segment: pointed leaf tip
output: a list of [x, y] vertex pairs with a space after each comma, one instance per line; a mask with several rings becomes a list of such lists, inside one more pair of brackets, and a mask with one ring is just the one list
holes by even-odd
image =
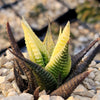
[[7, 28], [9, 26], [9, 22], [7, 22], [6, 24]]
[[57, 89], [53, 91], [50, 95], [53, 96], [54, 95], [64, 97], [62, 98], [67, 99], [78, 85], [89, 75], [90, 71], [86, 71], [76, 76], [67, 82], [66, 82]]
[[[64, 28], [62, 32], [62, 33], [60, 33], [57, 43], [52, 54], [52, 55], [51, 59], [59, 53], [57, 52], [59, 52], [63, 49], [70, 38], [70, 22], [68, 20], [68, 22]], [[61, 30], [59, 31], [61, 32]]]
[[54, 44], [54, 43], [51, 32], [51, 28], [50, 23], [49, 23], [47, 32], [45, 37], [43, 43], [48, 51], [49, 55], [51, 56], [55, 45]]
[[57, 79], [59, 75], [57, 74], [61, 73], [63, 75], [61, 76], [63, 80], [65, 77], [66, 76], [67, 76], [70, 70], [71, 62], [71, 61], [68, 49], [68, 44], [70, 37], [70, 22], [68, 22], [63, 30], [62, 34], [60, 29], [60, 32], [59, 37], [56, 45], [53, 51], [51, 58], [49, 62], [46, 66], [45, 69], [53, 74], [56, 78]]
[[35, 34], [31, 28], [25, 20], [24, 17], [22, 21], [21, 20], [23, 30], [24, 30], [25, 37], [25, 41], [28, 52], [30, 57], [31, 61], [33, 61], [38, 64], [42, 66], [42, 67], [46, 67], [44, 66], [48, 63], [49, 59], [49, 55], [46, 49], [46, 48], [41, 41]]
[[38, 100], [39, 96], [39, 94], [40, 86], [36, 88], [33, 94], [34, 96], [34, 100]]
[[76, 66], [81, 60], [88, 51], [100, 40], [100, 38], [98, 38], [93, 41], [86, 47], [78, 53], [71, 58], [72, 62], [71, 71], [72, 74], [74, 70], [75, 70]]
[[9, 33], [10, 32], [11, 34], [11, 30], [9, 22], [6, 23], [7, 32]]
[[63, 32], [70, 31], [70, 22], [68, 21], [63, 31]]

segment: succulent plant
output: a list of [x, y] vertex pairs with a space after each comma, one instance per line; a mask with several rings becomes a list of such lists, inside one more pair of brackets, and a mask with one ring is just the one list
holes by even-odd
[[100, 8], [100, 4], [99, 0], [91, 0], [93, 1], [89, 0], [86, 0], [83, 4], [79, 4], [76, 9], [77, 14], [78, 14], [77, 18], [84, 22], [92, 23], [100, 21], [100, 11], [99, 13]]
[[[91, 71], [86, 71], [86, 70], [93, 59], [99, 51], [100, 49], [100, 44], [98, 44], [98, 45], [82, 63], [81, 61], [84, 56], [95, 44], [97, 42], [100, 40], [99, 38], [95, 40], [87, 47], [74, 56], [70, 56], [68, 46], [69, 48], [70, 32], [70, 22], [67, 23], [63, 30], [61, 28], [60, 30], [58, 40], [56, 45], [55, 46], [53, 41], [50, 29], [50, 25], [44, 40], [43, 42], [38, 38], [25, 20], [23, 19], [21, 22], [23, 30], [24, 30], [25, 37], [25, 41], [27, 49], [29, 54], [30, 60], [24, 57], [20, 51], [11, 31], [11, 29], [9, 23], [7, 23], [7, 31], [8, 35], [11, 45], [12, 50], [10, 50], [15, 56], [15, 63], [14, 72], [17, 84], [22, 92], [28, 92], [33, 94], [34, 92], [34, 96], [35, 100], [37, 100], [39, 95], [39, 90], [41, 90], [45, 89], [48, 94], [53, 95], [59, 95], [66, 99], [67, 98], [69, 97], [72, 92], [84, 79], [84, 78], [88, 76]], [[21, 77], [22, 73], [24, 75], [26, 75], [27, 79], [28, 80], [26, 80]]]

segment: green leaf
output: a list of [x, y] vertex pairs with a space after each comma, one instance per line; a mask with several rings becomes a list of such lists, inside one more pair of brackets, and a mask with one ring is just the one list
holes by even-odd
[[49, 59], [49, 55], [46, 49], [46, 48], [40, 40], [35, 34], [30, 27], [27, 22], [23, 19], [22, 21], [21, 21], [25, 36], [25, 41], [27, 49], [29, 53], [30, 59], [43, 67], [46, 67], [44, 66], [48, 63]]
[[54, 58], [50, 59], [50, 61], [45, 68], [48, 72], [52, 73], [57, 80], [58, 80], [60, 74], [61, 76], [62, 81], [68, 74], [70, 72], [71, 64], [71, 58], [68, 51], [68, 44], [66, 44], [66, 45], [63, 49], [63, 50], [58, 53]]
[[57, 55], [55, 54], [58, 54], [61, 50], [62, 52], [62, 50], [65, 46], [68, 41], [69, 41], [70, 35], [70, 23], [69, 20], [66, 26], [65, 26], [62, 33], [61, 32], [61, 28], [60, 31], [59, 37], [57, 43], [52, 54], [51, 59], [55, 56]]
[[39, 85], [41, 89], [45, 89], [46, 91], [50, 91], [51, 92], [55, 89], [57, 88], [57, 82], [53, 75], [51, 74], [42, 67], [31, 61], [25, 58], [23, 58], [20, 56], [11, 51], [9, 52], [11, 52], [17, 57], [21, 60], [25, 62], [25, 63], [29, 65], [32, 70], [34, 75], [36, 76], [36, 80], [37, 80]]
[[68, 50], [68, 43], [70, 36], [70, 24], [69, 21], [63, 30], [63, 33], [60, 28], [60, 31], [57, 43], [55, 47], [49, 62], [46, 66], [45, 69], [54, 75], [57, 80], [58, 80], [60, 74], [61, 76], [62, 81], [68, 74], [70, 70], [71, 64], [71, 60]]
[[50, 24], [49, 22], [49, 26], [47, 27], [49, 27], [44, 40], [43, 43], [46, 47], [46, 48], [48, 51], [48, 52], [50, 55], [51, 56], [55, 45], [54, 44], [53, 38], [52, 37]]
[[37, 46], [35, 43], [35, 42], [32, 38], [32, 37], [27, 34], [25, 34], [25, 39], [26, 43], [25, 41], [27, 49], [30, 57], [31, 61], [33, 61], [43, 67], [45, 66], [42, 55]]

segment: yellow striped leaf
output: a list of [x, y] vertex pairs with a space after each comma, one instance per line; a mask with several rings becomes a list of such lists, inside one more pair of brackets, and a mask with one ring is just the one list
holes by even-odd
[[60, 28], [60, 32], [58, 40], [52, 55], [50, 60], [48, 64], [46, 65], [45, 69], [53, 74], [57, 80], [58, 79], [60, 74], [61, 76], [61, 78], [64, 79], [68, 74], [70, 70], [71, 66], [71, 58], [68, 51], [68, 43], [70, 36], [70, 24], [69, 21], [63, 30], [63, 31], [62, 33]]
[[63, 30], [62, 34], [61, 31], [56, 45], [52, 55], [51, 58], [52, 59], [57, 53], [58, 55], [58, 51], [59, 52], [64, 48], [66, 44], [69, 40], [70, 36], [70, 23], [69, 21]]
[[52, 73], [57, 80], [58, 80], [59, 76], [60, 76], [62, 80], [67, 76], [70, 71], [71, 65], [71, 58], [68, 51], [68, 44], [66, 44], [62, 51], [59, 52], [54, 58], [50, 59], [50, 61], [45, 68], [48, 72]]
[[44, 40], [43, 43], [46, 47], [46, 48], [48, 51], [48, 52], [50, 55], [50, 57], [54, 48], [54, 42], [52, 37], [50, 23], [49, 26], [47, 27], [49, 27]]
[[[41, 41], [35, 34], [30, 27], [27, 22], [23, 19], [22, 21], [21, 21], [25, 36], [25, 40], [28, 51], [29, 53], [30, 51], [29, 55], [31, 60], [32, 60], [35, 62], [36, 61], [37, 64], [42, 65], [42, 67], [46, 67], [44, 66], [48, 63], [49, 59], [49, 55], [46, 49], [46, 48]], [[34, 61], [34, 57], [35, 57], [35, 61]], [[28, 46], [29, 45], [31, 46]]]

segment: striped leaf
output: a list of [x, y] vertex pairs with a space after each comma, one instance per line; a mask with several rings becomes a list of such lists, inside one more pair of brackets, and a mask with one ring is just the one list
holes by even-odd
[[45, 68], [46, 70], [53, 74], [56, 79], [58, 80], [60, 74], [61, 76], [61, 80], [62, 80], [67, 76], [70, 71], [71, 65], [71, 58], [68, 51], [68, 44], [66, 44], [66, 45], [61, 52], [58, 53], [54, 58], [50, 59], [50, 61]]
[[45, 38], [43, 42], [43, 44], [47, 47], [45, 48], [49, 51], [48, 52], [50, 55], [50, 57], [54, 48], [54, 42], [52, 37], [50, 24], [49, 24], [47, 33], [46, 34]]
[[[19, 59], [15, 58], [18, 63], [16, 64], [19, 66], [16, 66], [20, 69], [18, 69], [19, 73], [24, 74], [25, 74], [28, 80], [28, 86], [25, 88], [23, 88], [23, 92], [24, 91], [30, 90], [27, 92], [32, 93], [35, 89], [35, 81], [34, 80], [35, 78], [33, 74], [30, 69], [26, 66], [24, 62]], [[18, 55], [21, 55], [19, 56], [24, 57], [20, 50], [20, 49], [17, 44], [14, 38], [13, 34], [11, 30], [10, 24], [8, 22], [7, 25], [7, 32], [8, 36], [11, 46], [11, 47], [13, 51], [14, 52]], [[18, 83], [18, 77], [21, 82], [20, 76], [16, 73], [16, 72], [15, 70], [16, 76], [15, 76], [17, 79], [17, 85]]]
[[55, 90], [50, 94], [51, 96], [54, 95], [64, 97], [62, 98], [67, 99], [78, 85], [89, 75], [91, 71], [86, 71], [76, 76], [61, 86], [57, 89]]
[[[27, 34], [25, 34], [25, 39], [26, 43], [25, 41], [27, 48], [31, 61], [33, 61], [42, 66], [43, 68], [45, 66], [42, 55], [37, 46], [35, 43], [35, 42], [32, 38], [32, 37]], [[29, 41], [28, 42], [28, 40], [29, 40]]]
[[92, 42], [86, 47], [78, 53], [75, 55], [71, 57], [72, 62], [71, 69], [71, 73], [73, 73], [74, 69], [75, 71], [76, 66], [82, 59], [87, 52], [100, 40], [100, 38], [98, 38]]
[[62, 51], [62, 50], [65, 46], [68, 41], [69, 41], [70, 35], [70, 23], [69, 21], [63, 30], [63, 31], [62, 33], [60, 29], [60, 34], [56, 45], [54, 49], [53, 53], [51, 57], [51, 60], [57, 53], [58, 55], [58, 52]]
[[45, 89], [46, 91], [50, 91], [51, 92], [55, 89], [57, 88], [57, 82], [55, 78], [54, 78], [52, 74], [51, 74], [42, 67], [31, 61], [18, 55], [10, 50], [10, 52], [11, 52], [17, 57], [21, 60], [23, 61], [30, 66], [32, 67], [30, 67], [32, 70], [34, 75], [35, 75], [39, 85], [41, 89]]
[[69, 77], [64, 81], [69, 81], [70, 79], [83, 72], [87, 69], [89, 65], [97, 54], [100, 50], [100, 43], [88, 56], [88, 57], [84, 59], [84, 61], [79, 63], [76, 67], [76, 69], [74, 69], [73, 73], [70, 73]]
[[22, 21], [21, 21], [25, 36], [25, 41], [27, 49], [29, 53], [30, 59], [43, 67], [46, 67], [44, 66], [48, 63], [49, 59], [49, 55], [46, 49], [46, 48], [40, 40], [35, 34], [30, 27], [27, 22], [23, 19]]
[[62, 33], [60, 28], [60, 32], [58, 40], [52, 55], [50, 60], [48, 64], [46, 65], [45, 69], [54, 75], [57, 80], [59, 77], [60, 74], [61, 76], [62, 81], [68, 74], [70, 70], [71, 64], [71, 60], [68, 50], [68, 43], [70, 36], [70, 23], [68, 22], [63, 31]]

